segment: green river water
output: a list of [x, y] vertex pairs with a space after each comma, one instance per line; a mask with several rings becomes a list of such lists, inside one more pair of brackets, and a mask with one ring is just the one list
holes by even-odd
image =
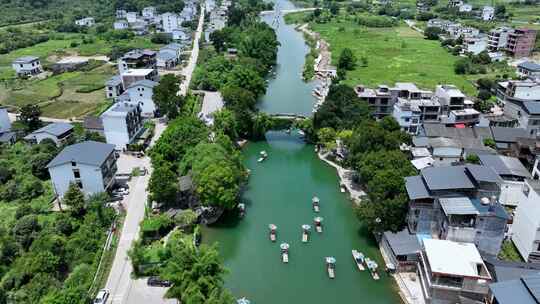
[[[229, 272], [226, 277], [226, 285], [236, 297], [245, 297], [255, 304], [302, 303], [310, 304], [329, 303], [371, 303], [375, 304], [400, 303], [394, 284], [383, 271], [384, 265], [374, 241], [360, 229], [360, 224], [353, 213], [351, 203], [344, 194], [339, 192], [339, 182], [335, 170], [318, 159], [312, 146], [304, 143], [294, 131], [292, 135], [281, 132], [268, 132], [266, 141], [249, 143], [244, 150], [245, 166], [251, 170], [249, 182], [242, 198], [247, 210], [244, 219], [226, 218], [214, 225], [204, 228], [203, 234], [205, 243], [218, 242], [221, 255]], [[282, 21], [277, 31], [281, 45], [278, 56], [279, 65], [275, 78], [270, 81], [267, 95], [262, 99], [261, 110], [272, 113], [292, 113], [309, 114], [314, 101], [311, 95], [311, 84], [302, 83], [300, 74], [307, 49], [300, 34], [294, 31], [294, 27], [287, 26]], [[374, 281], [367, 271], [363, 272], [358, 271], [351, 255], [351, 249], [357, 249], [380, 264], [381, 281]], [[301, 224], [313, 224], [313, 218], [317, 215], [323, 217], [323, 234], [312, 231], [309, 243], [301, 243]], [[334, 256], [336, 260], [336, 279], [328, 279], [324, 260], [325, 256]], [[279, 246], [280, 242], [288, 242], [290, 246], [289, 264], [282, 264]], [[272, 244], [268, 237], [268, 227], [270, 223], [278, 225], [278, 241]], [[315, 194], [321, 199], [321, 212], [316, 215], [311, 209], [311, 199]], [[270, 155], [264, 163], [257, 163], [259, 153], [263, 149]], [[282, 9], [292, 8], [291, 3], [278, 0]]]

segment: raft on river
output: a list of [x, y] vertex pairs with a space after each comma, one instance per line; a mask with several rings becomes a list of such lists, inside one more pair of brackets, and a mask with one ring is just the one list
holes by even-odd
[[308, 242], [309, 238], [309, 231], [311, 228], [311, 226], [306, 224], [305, 224], [301, 226], [302, 228], [302, 242], [304, 243]]
[[270, 235], [269, 236], [271, 241], [274, 242], [276, 241], [277, 235], [276, 237], [277, 226], [273, 224], [270, 224], [269, 227], [270, 231]]
[[314, 220], [315, 227], [317, 232], [320, 233], [322, 233], [322, 224], [323, 218], [321, 217], [315, 217]]
[[329, 278], [334, 279], [335, 277], [335, 267], [336, 259], [333, 257], [326, 257], [325, 259], [326, 263], [327, 271]]
[[318, 213], [320, 210], [320, 201], [318, 197], [314, 196], [312, 199], [312, 204], [314, 212]]
[[266, 151], [261, 151], [260, 154], [261, 157], [258, 160], [258, 162], [262, 162], [267, 159], [268, 155]]
[[379, 280], [379, 278], [380, 278], [377, 270], [378, 266], [376, 262], [368, 258], [366, 258], [365, 261], [366, 265], [370, 272], [374, 280]]
[[282, 260], [283, 263], [288, 263], [289, 257], [288, 255], [289, 245], [288, 243], [283, 243], [280, 245]]
[[364, 255], [356, 250], [353, 249], [352, 251], [352, 255], [355, 262], [357, 266], [360, 271], [364, 271], [365, 269], [364, 265], [365, 259]]

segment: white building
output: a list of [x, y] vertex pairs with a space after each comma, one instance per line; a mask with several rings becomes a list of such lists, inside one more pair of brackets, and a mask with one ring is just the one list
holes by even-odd
[[127, 11], [122, 9], [118, 9], [120, 10], [116, 10], [116, 18], [119, 19], [123, 19], [127, 17]]
[[20, 57], [16, 59], [12, 62], [12, 67], [16, 72], [17, 76], [26, 76], [40, 74], [43, 70], [39, 58], [34, 56], [23, 56], [25, 57]]
[[153, 100], [153, 89], [160, 83], [149, 80], [142, 80], [134, 83], [130, 85], [127, 89], [127, 93], [129, 97], [129, 102], [134, 105], [138, 104], [140, 108], [142, 116], [153, 117], [157, 110], [155, 104]]
[[468, 4], [463, 4], [459, 6], [459, 12], [465, 13], [473, 11], [472, 10], [472, 5]]
[[440, 304], [471, 303], [482, 302], [484, 298], [488, 293], [488, 286], [492, 279], [490, 274], [486, 266], [475, 245], [470, 243], [461, 243], [444, 240], [428, 239], [423, 240], [424, 249], [421, 253], [419, 266], [420, 282], [426, 299], [426, 303]]
[[115, 153], [114, 152], [114, 145], [91, 141], [87, 141], [72, 145], [65, 148], [47, 165], [55, 193], [61, 199], [71, 183], [76, 183], [84, 194], [89, 195], [106, 191], [114, 183], [114, 176], [117, 170]]
[[37, 130], [35, 130], [23, 138], [31, 143], [38, 144], [45, 139], [50, 139], [54, 141], [57, 146], [65, 142], [73, 133], [73, 126], [68, 123], [51, 123]]
[[91, 27], [95, 25], [95, 19], [92, 17], [84, 17], [86, 18], [79, 19], [75, 21], [75, 24], [79, 26], [87, 27]]
[[116, 98], [121, 95], [124, 91], [121, 77], [117, 75], [110, 77], [110, 79], [105, 83], [106, 97], [109, 98]]
[[495, 9], [491, 6], [484, 6], [482, 12], [482, 20], [487, 21], [489, 21], [493, 19], [495, 14]]
[[178, 63], [178, 59], [174, 54], [167, 52], [159, 51], [157, 55], [157, 66], [162, 69], [166, 69], [165, 70], [174, 68]]
[[129, 29], [129, 23], [125, 20], [118, 20], [114, 22], [113, 27], [116, 30], [122, 30]]
[[145, 7], [144, 9], [143, 7], [142, 14], [143, 18], [147, 19], [148, 20], [153, 20], [153, 19], [156, 14], [156, 8], [154, 7]]
[[136, 12], [127, 12], [126, 14], [126, 18], [129, 23], [133, 23], [137, 21], [138, 19], [138, 13]]
[[107, 143], [114, 145], [116, 150], [122, 150], [126, 149], [128, 145], [132, 143], [143, 129], [143, 125], [141, 115], [141, 110], [139, 106], [127, 102], [119, 101], [111, 106], [108, 110], [103, 113], [101, 117], [103, 124], [105, 136]]
[[161, 15], [162, 19], [162, 26], [163, 32], [168, 33], [172, 33], [174, 29], [175, 30], [176, 30], [180, 29], [181, 25], [181, 21], [179, 16], [178, 15], [173, 13], [168, 12]]
[[463, 45], [464, 49], [464, 52], [469, 53], [476, 55], [488, 49], [488, 37], [484, 35], [478, 35], [478, 36], [466, 38], [465, 37]]
[[519, 63], [517, 66], [517, 73], [519, 76], [529, 78], [534, 80], [535, 79], [539, 79], [540, 81], [540, 64], [530, 61], [524, 61], [526, 62]]
[[456, 87], [453, 85], [437, 85], [434, 98], [440, 103], [441, 107], [441, 113], [447, 116], [449, 112], [453, 110], [460, 110], [465, 108], [465, 100], [466, 96]]
[[186, 29], [182, 28], [178, 28], [180, 29], [176, 29], [172, 30], [172, 39], [176, 41], [188, 42], [191, 38], [191, 35], [188, 34]]
[[509, 33], [513, 32], [513, 29], [509, 27], [498, 27], [496, 28], [491, 30], [488, 35], [488, 47], [490, 51], [496, 51], [505, 49], [507, 46]]
[[525, 261], [530, 262], [540, 262], [540, 209], [538, 205], [540, 201], [540, 180], [526, 180], [521, 192], [522, 197], [516, 211], [512, 227], [512, 239], [518, 251]]

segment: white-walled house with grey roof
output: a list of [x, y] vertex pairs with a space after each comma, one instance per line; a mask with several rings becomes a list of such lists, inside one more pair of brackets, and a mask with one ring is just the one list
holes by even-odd
[[106, 111], [101, 116], [103, 124], [105, 136], [107, 143], [114, 145], [116, 150], [123, 150], [127, 148], [140, 133], [143, 129], [143, 124], [141, 114], [141, 109], [139, 105], [121, 101], [114, 104]]
[[34, 56], [24, 56], [16, 59], [12, 62], [12, 66], [18, 76], [24, 76], [37, 75], [43, 71], [39, 58]]
[[76, 183], [85, 195], [90, 195], [106, 191], [114, 182], [114, 177], [117, 170], [115, 151], [114, 153], [115, 145], [91, 141], [87, 141], [72, 145], [65, 148], [47, 165], [55, 193], [61, 200], [71, 183]]
[[153, 100], [153, 90], [159, 83], [154, 81], [148, 80], [140, 80], [130, 85], [127, 89], [127, 93], [129, 97], [129, 103], [135, 105], [139, 105], [141, 109], [141, 115], [147, 117], [153, 117], [155, 114], [157, 109], [155, 104]]
[[50, 139], [54, 141], [57, 146], [67, 141], [69, 137], [73, 134], [74, 129], [72, 125], [68, 123], [51, 123], [39, 129], [34, 131], [23, 138], [28, 142], [38, 144], [45, 139]]

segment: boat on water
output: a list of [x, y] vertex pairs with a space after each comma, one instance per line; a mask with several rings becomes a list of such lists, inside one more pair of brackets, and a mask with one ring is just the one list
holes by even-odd
[[364, 271], [365, 269], [364, 265], [363, 265], [365, 261], [365, 257], [364, 257], [363, 253], [353, 249], [352, 251], [352, 255], [355, 262], [357, 266], [360, 271]]
[[237, 304], [250, 304], [251, 302], [247, 299], [244, 297], [242, 298], [241, 298], [237, 300]]
[[288, 256], [289, 250], [289, 244], [287, 243], [283, 243], [280, 245], [282, 260], [283, 263], [288, 263], [289, 259], [289, 254]]
[[305, 132], [302, 130], [298, 130], [298, 134], [302, 136], [305, 136]]
[[312, 198], [312, 204], [314, 212], [318, 213], [320, 210], [320, 202], [319, 198], [315, 196], [315, 197]]
[[261, 151], [260, 154], [260, 159], [259, 157], [258, 162], [262, 162], [267, 159], [268, 155], [266, 151]]
[[287, 134], [291, 134], [291, 130], [292, 132], [291, 128], [288, 128], [286, 131]]
[[370, 272], [374, 280], [379, 280], [379, 278], [380, 278], [377, 270], [378, 266], [376, 262], [368, 258], [366, 258], [365, 261], [366, 265]]
[[346, 192], [346, 188], [344, 184], [340, 184], [340, 189], [341, 193], [345, 193]]
[[246, 209], [245, 204], [241, 203], [237, 205], [237, 207], [239, 211], [239, 217], [241, 217], [241, 218], [245, 216], [245, 213]]
[[312, 226], [305, 224], [301, 226], [302, 230], [302, 242], [305, 243], [309, 241], [309, 232]]
[[315, 228], [318, 233], [322, 233], [322, 224], [323, 218], [321, 217], [315, 217], [314, 220]]
[[274, 242], [276, 241], [277, 237], [277, 226], [274, 224], [270, 224], [269, 226], [270, 232], [269, 236], [271, 241]]
[[326, 262], [327, 272], [330, 279], [334, 279], [335, 277], [335, 269], [336, 259], [333, 257], [326, 257], [325, 260]]

